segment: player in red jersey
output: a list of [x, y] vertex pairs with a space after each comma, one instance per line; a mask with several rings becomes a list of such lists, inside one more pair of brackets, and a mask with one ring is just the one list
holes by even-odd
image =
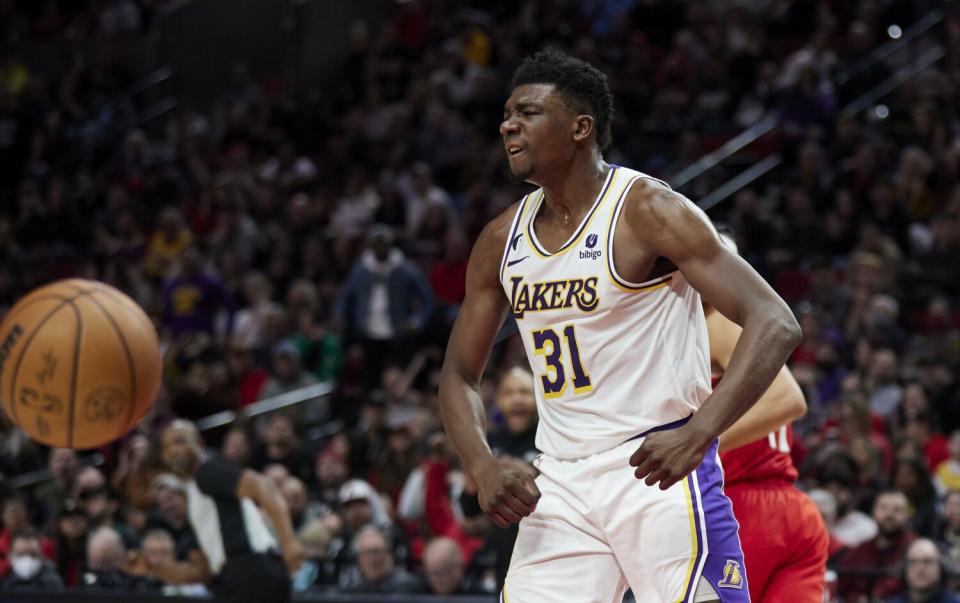
[[[783, 367], [769, 388], [755, 405], [720, 437], [721, 462], [724, 469], [725, 492], [732, 502], [734, 514], [740, 525], [740, 535], [751, 599], [755, 603], [762, 602], [822, 603], [829, 536], [818, 509], [811, 500], [794, 486], [798, 474], [789, 453], [793, 437], [790, 422], [806, 414], [806, 404], [801, 390], [788, 368]], [[714, 379], [721, 378], [741, 332], [740, 327], [707, 305], [705, 309]]]

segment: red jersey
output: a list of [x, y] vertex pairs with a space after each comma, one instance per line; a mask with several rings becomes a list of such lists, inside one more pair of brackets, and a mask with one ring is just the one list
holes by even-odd
[[[724, 472], [724, 482], [726, 486], [740, 483], [778, 480], [792, 483], [798, 479], [798, 473], [791, 457], [790, 452], [793, 441], [793, 434], [791, 425], [785, 425], [776, 432], [772, 432], [764, 438], [728, 451], [721, 453], [721, 461]], [[714, 375], [714, 386], [719, 378]]]

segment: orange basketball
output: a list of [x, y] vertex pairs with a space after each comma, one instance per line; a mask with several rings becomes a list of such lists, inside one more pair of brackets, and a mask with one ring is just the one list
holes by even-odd
[[13, 422], [35, 440], [51, 446], [81, 449], [96, 447], [117, 439], [129, 431], [144, 414], [156, 396], [161, 380], [161, 358], [157, 333], [150, 319], [134, 301], [118, 290], [104, 283], [80, 279], [70, 279], [56, 282], [32, 291], [13, 306], [0, 326], [0, 405]]

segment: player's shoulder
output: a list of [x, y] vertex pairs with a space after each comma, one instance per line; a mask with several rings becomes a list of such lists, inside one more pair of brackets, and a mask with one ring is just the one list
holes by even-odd
[[624, 204], [623, 213], [628, 223], [634, 226], [634, 230], [644, 238], [670, 234], [694, 224], [705, 224], [710, 222], [702, 210], [684, 195], [674, 190], [665, 183], [654, 178], [644, 177], [639, 179], [631, 186]]

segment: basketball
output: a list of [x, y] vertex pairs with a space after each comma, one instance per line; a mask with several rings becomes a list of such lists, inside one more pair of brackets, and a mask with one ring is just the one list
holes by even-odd
[[145, 413], [158, 391], [162, 366], [157, 333], [151, 321], [137, 303], [115, 288], [97, 281], [71, 279], [54, 282], [30, 292], [12, 307], [0, 327], [0, 403], [7, 416], [34, 440], [50, 446], [80, 449], [94, 448], [115, 440], [129, 431]]

